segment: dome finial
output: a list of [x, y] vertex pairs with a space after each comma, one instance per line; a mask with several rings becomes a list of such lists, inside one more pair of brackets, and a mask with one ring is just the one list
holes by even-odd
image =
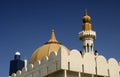
[[52, 29], [52, 32], [54, 32], [54, 29]]
[[56, 40], [55, 33], [54, 34], [54, 29], [52, 29], [51, 39], [49, 40]]
[[46, 43], [45, 44], [53, 43], [62, 44], [56, 40], [56, 35], [55, 37], [54, 29], [52, 29], [51, 37], [49, 41]]
[[88, 12], [86, 7], [85, 11], [85, 15], [88, 15]]

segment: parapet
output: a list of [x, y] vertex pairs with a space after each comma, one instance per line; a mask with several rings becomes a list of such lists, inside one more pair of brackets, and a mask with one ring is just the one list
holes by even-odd
[[89, 52], [87, 53], [82, 54], [77, 50], [76, 49], [72, 50], [71, 50], [69, 54], [63, 51], [65, 50], [61, 49], [63, 48], [59, 49], [58, 53], [53, 52], [48, 56], [43, 57], [41, 61], [38, 61], [33, 64], [31, 64], [28, 66], [23, 68], [22, 71], [17, 71], [17, 73], [13, 73], [12, 76], [8, 76], [11, 77], [43, 77], [58, 71], [63, 70], [73, 71], [75, 72], [91, 74], [96, 75], [108, 77], [108, 76], [111, 77], [120, 77], [120, 61], [119, 63], [113, 58], [111, 58], [107, 60], [104, 56], [100, 55], [95, 55]]

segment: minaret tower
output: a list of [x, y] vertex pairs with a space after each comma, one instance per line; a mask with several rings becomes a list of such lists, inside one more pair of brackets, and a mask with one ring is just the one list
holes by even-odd
[[89, 52], [93, 52], [94, 50], [94, 41], [96, 38], [96, 32], [92, 30], [91, 19], [91, 18], [88, 14], [87, 9], [85, 12], [85, 16], [84, 14], [82, 21], [83, 19], [83, 23], [82, 30], [83, 31], [79, 32], [79, 39], [82, 41], [83, 45], [83, 51], [84, 53]]
[[19, 70], [23, 70], [21, 69], [25, 66], [25, 62], [22, 60], [20, 58], [21, 55], [20, 52], [17, 51], [14, 56], [14, 60], [12, 60], [10, 61], [10, 65], [9, 76], [10, 76], [14, 73], [15, 73]]

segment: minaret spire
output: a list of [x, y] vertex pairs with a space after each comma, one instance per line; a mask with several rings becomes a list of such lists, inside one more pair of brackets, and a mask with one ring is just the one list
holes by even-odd
[[82, 30], [83, 31], [79, 32], [79, 39], [82, 41], [83, 45], [83, 51], [85, 52], [89, 52], [94, 51], [94, 41], [96, 38], [96, 32], [92, 30], [91, 19], [91, 18], [88, 14], [88, 12], [86, 8], [85, 13], [82, 20], [83, 20], [83, 25]]
[[88, 12], [86, 7], [85, 11], [85, 15], [88, 15]]

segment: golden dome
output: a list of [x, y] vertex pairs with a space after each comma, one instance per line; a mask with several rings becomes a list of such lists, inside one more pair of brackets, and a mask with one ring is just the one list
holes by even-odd
[[57, 53], [60, 48], [64, 48], [65, 49], [67, 53], [69, 53], [69, 49], [64, 46], [59, 42], [57, 41], [53, 30], [52, 31], [52, 32], [50, 40], [47, 42], [42, 46], [37, 49], [32, 55], [30, 61], [31, 64], [33, 64], [37, 61], [41, 60], [43, 58], [41, 57], [48, 56], [49, 56], [51, 52], [53, 52]]

